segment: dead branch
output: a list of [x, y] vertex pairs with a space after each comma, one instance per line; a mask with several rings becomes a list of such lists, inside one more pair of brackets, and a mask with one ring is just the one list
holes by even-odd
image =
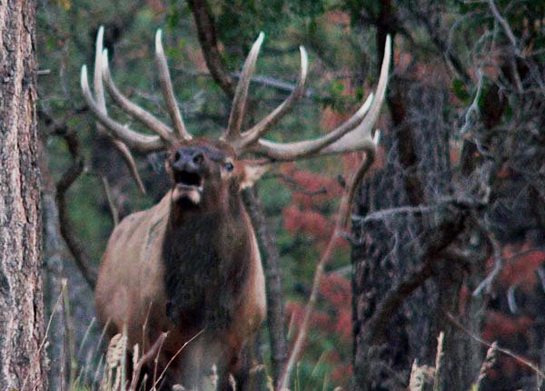
[[359, 224], [364, 224], [372, 221], [376, 221], [394, 218], [401, 214], [407, 214], [422, 215], [422, 214], [435, 212], [440, 209], [446, 207], [451, 206], [463, 209], [479, 209], [487, 205], [488, 201], [485, 196], [482, 200], [466, 196], [456, 196], [452, 197], [440, 197], [435, 204], [424, 204], [412, 206], [404, 206], [385, 209], [374, 212], [364, 216], [351, 216], [352, 221]]
[[117, 209], [111, 192], [111, 188], [109, 184], [109, 182], [106, 176], [105, 175], [101, 175], [101, 179], [106, 196], [109, 207], [112, 215], [112, 219], [114, 223], [114, 226], [117, 226], [119, 222], [119, 213]]
[[48, 133], [62, 137], [65, 141], [72, 159], [72, 164], [64, 173], [56, 185], [56, 200], [59, 216], [59, 221], [60, 233], [72, 255], [77, 266], [88, 285], [93, 291], [96, 284], [97, 273], [89, 265], [89, 259], [80, 240], [76, 237], [70, 220], [68, 214], [66, 202], [66, 194], [69, 189], [81, 174], [84, 168], [83, 160], [80, 150], [80, 142], [76, 132], [69, 128], [66, 122], [57, 122], [48, 114], [44, 111], [40, 109], [39, 114], [44, 121], [48, 129]]
[[433, 266], [441, 257], [442, 252], [452, 243], [465, 228], [465, 222], [467, 218], [467, 212], [463, 209], [456, 208], [446, 212], [447, 216], [443, 220], [442, 224], [432, 230], [432, 235], [423, 242], [427, 243], [422, 252], [421, 258], [423, 262], [391, 289], [387, 292], [385, 296], [378, 305], [374, 315], [365, 323], [363, 338], [371, 343], [376, 342], [387, 328], [388, 323], [394, 313], [396, 313], [406, 298], [427, 281], [433, 274]]
[[199, 42], [203, 52], [207, 66], [214, 80], [231, 99], [234, 97], [235, 87], [233, 80], [225, 70], [225, 64], [218, 48], [218, 44], [214, 22], [208, 6], [207, 1], [199, 0], [188, 0], [188, 4], [193, 15], [197, 29]]
[[504, 31], [510, 42], [517, 56], [520, 56], [520, 51], [517, 45], [516, 39], [507, 21], [503, 17], [500, 13], [494, 1], [495, 0], [488, 0], [489, 7], [493, 15], [496, 20], [500, 25]]

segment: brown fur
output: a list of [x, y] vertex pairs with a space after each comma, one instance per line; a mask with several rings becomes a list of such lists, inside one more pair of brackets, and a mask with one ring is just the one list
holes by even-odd
[[[138, 343], [145, 354], [164, 332], [169, 332], [159, 353], [157, 373], [161, 373], [173, 356], [196, 334], [202, 332], [197, 339], [187, 345], [166, 371], [165, 390], [173, 384], [181, 383], [186, 387], [199, 387], [201, 377], [213, 364], [217, 364], [220, 375], [236, 370], [238, 356], [246, 342], [259, 327], [265, 315], [264, 277], [255, 234], [241, 200], [239, 188], [245, 177], [245, 163], [236, 160], [232, 150], [219, 143], [211, 144], [202, 139], [189, 143], [205, 150], [207, 168], [202, 201], [198, 207], [190, 207], [172, 201], [173, 190], [169, 191], [160, 202], [149, 210], [135, 213], [124, 219], [112, 234], [100, 267], [96, 293], [96, 306], [99, 319], [105, 324], [109, 321], [109, 336], [121, 332], [126, 324], [130, 346]], [[233, 160], [235, 167], [231, 174], [221, 171], [218, 163], [208, 158]], [[147, 369], [149, 376], [153, 377], [154, 368], [151, 362]], [[167, 163], [167, 170], [171, 162], [171, 157]]]

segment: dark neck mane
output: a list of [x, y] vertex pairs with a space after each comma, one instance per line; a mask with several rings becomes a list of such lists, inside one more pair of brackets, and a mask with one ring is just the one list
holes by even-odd
[[226, 328], [231, 322], [234, 310], [241, 298], [241, 289], [246, 281], [251, 260], [251, 246], [249, 228], [244, 214], [234, 215], [220, 212], [179, 214], [171, 211], [162, 250], [162, 260], [165, 266], [165, 285], [168, 302], [166, 313], [174, 323], [182, 322], [185, 326], [192, 325], [196, 328]]

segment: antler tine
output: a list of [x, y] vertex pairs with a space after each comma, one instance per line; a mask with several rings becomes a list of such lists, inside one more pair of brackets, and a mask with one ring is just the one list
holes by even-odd
[[232, 143], [241, 137], [240, 132], [244, 115], [246, 102], [247, 98], [247, 94], [251, 78], [260, 49], [264, 39], [264, 33], [260, 32], [259, 36], [253, 45], [247, 58], [244, 64], [240, 79], [236, 88], [227, 130], [222, 139], [228, 142]]
[[295, 88], [286, 100], [271, 113], [263, 119], [256, 125], [246, 132], [243, 133], [240, 142], [235, 141], [234, 146], [236, 150], [242, 150], [247, 146], [255, 142], [262, 137], [292, 109], [294, 103], [303, 95], [308, 69], [308, 55], [304, 47], [300, 45], [301, 64], [299, 77]]
[[103, 85], [102, 80], [102, 62], [101, 55], [103, 51], [103, 45], [104, 27], [100, 26], [97, 34], [95, 51], [94, 74], [94, 78], [93, 83], [94, 89], [97, 99], [97, 106], [107, 115], [107, 111], [105, 101]]
[[[95, 53], [94, 76], [94, 88], [97, 98], [97, 104], [99, 109], [105, 114], [107, 114], [102, 79], [101, 55], [103, 48], [104, 27], [101, 25], [97, 34]], [[103, 127], [98, 121], [96, 125], [98, 131], [108, 136], [114, 145], [119, 151], [137, 185], [142, 192], [142, 193], [146, 193], [146, 191], [137, 169], [133, 156], [127, 146], [122, 142], [112, 137]]]
[[384, 100], [388, 79], [388, 73], [391, 56], [391, 39], [388, 35], [386, 40], [385, 51], [378, 84], [376, 96], [370, 95], [362, 107], [346, 122], [333, 131], [317, 139], [283, 144], [260, 139], [257, 145], [252, 149], [256, 152], [264, 154], [271, 160], [289, 161], [318, 155], [340, 153], [371, 148], [375, 148], [378, 138], [372, 139], [371, 134], [372, 129], [379, 116], [381, 106]]
[[294, 160], [314, 154], [340, 138], [357, 127], [359, 123], [363, 120], [371, 105], [375, 94], [371, 93], [364, 103], [352, 117], [344, 123], [339, 126], [334, 130], [325, 135], [313, 140], [309, 140], [287, 143], [278, 143], [266, 140], [259, 140], [257, 146], [253, 149], [257, 152], [267, 155], [270, 159], [283, 161]]
[[103, 79], [105, 82], [108, 92], [118, 106], [132, 117], [140, 122], [160, 137], [168, 145], [173, 145], [175, 141], [172, 130], [166, 125], [150, 113], [132, 102], [118, 90], [114, 83], [109, 69], [108, 60], [108, 55], [107, 50], [103, 50], [102, 61]]
[[112, 137], [120, 139], [131, 147], [141, 152], [146, 153], [157, 151], [165, 148], [165, 146], [161, 139], [157, 136], [151, 136], [140, 134], [132, 130], [127, 126], [122, 125], [109, 117], [101, 109], [95, 101], [89, 88], [87, 72], [87, 66], [83, 65], [81, 72], [81, 86], [84, 97], [87, 104], [97, 119], [105, 128], [109, 132]]
[[156, 50], [156, 60], [159, 70], [160, 82], [164, 99], [171, 119], [179, 137], [183, 140], [188, 140], [192, 139], [191, 135], [187, 132], [180, 112], [175, 97], [168, 67], [162, 44], [162, 31], [160, 28], [156, 34], [155, 42]]
[[371, 136], [372, 129], [379, 117], [381, 107], [385, 99], [388, 80], [388, 73], [391, 57], [391, 36], [386, 36], [385, 49], [375, 100], [369, 112], [361, 123], [354, 131], [347, 134], [336, 142], [323, 149], [320, 154], [333, 154], [361, 150], [369, 146], [374, 147], [378, 146], [379, 132], [375, 132], [375, 136], [373, 139]]

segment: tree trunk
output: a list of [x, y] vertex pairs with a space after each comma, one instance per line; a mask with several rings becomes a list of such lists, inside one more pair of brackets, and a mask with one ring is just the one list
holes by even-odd
[[0, 312], [0, 390], [45, 390], [47, 386], [44, 349], [40, 349], [44, 341], [41, 263], [42, 233], [40, 195], [41, 180], [37, 161], [39, 156], [35, 109], [36, 97], [36, 64], [34, 56], [35, 40], [35, 3], [31, 0], [10, 0], [0, 2], [0, 117]]
[[264, 215], [263, 208], [256, 189], [248, 189], [243, 192], [245, 204], [247, 208], [254, 228], [258, 236], [264, 258], [264, 269], [266, 278], [267, 306], [267, 321], [271, 351], [272, 374], [274, 385], [279, 379], [279, 374], [287, 359], [288, 350], [286, 337], [283, 293], [282, 284], [282, 278], [280, 272], [278, 249], [275, 244], [274, 235], [271, 228]]
[[[352, 256], [353, 268], [354, 369], [355, 377], [354, 390], [404, 390], [412, 362], [416, 357], [420, 363], [434, 364], [437, 337], [440, 331], [446, 330], [446, 343], [450, 346], [456, 332], [441, 321], [445, 313], [455, 313], [463, 275], [460, 264], [441, 262], [441, 257], [435, 250], [426, 254], [426, 247], [444, 248], [454, 241], [464, 227], [457, 210], [452, 216], [438, 208], [431, 214], [395, 214], [387, 218], [354, 225], [355, 236], [360, 239], [360, 245], [354, 247]], [[363, 188], [357, 200], [357, 214], [364, 217], [370, 212], [391, 208], [433, 204], [450, 194], [451, 171], [448, 145], [449, 133], [442, 117], [444, 98], [442, 94], [423, 86], [413, 85], [395, 77], [390, 82], [388, 103], [392, 119], [392, 130], [385, 135], [383, 144], [389, 161]], [[382, 304], [383, 299], [391, 289], [424, 264], [430, 258], [434, 279], [421, 278], [419, 285], [400, 297], [400, 302], [389, 315], [389, 324], [382, 324], [380, 330], [369, 331], [369, 322]], [[420, 117], [413, 115], [414, 107], [425, 107], [429, 115]], [[379, 47], [383, 47], [386, 33], [379, 28]], [[451, 389], [459, 389], [456, 384], [463, 380], [456, 376], [456, 382], [449, 384]], [[434, 245], [434, 234], [443, 238]], [[457, 373], [464, 360], [455, 363]], [[368, 340], [371, 334], [379, 337]], [[403, 303], [411, 295], [410, 299]]]

